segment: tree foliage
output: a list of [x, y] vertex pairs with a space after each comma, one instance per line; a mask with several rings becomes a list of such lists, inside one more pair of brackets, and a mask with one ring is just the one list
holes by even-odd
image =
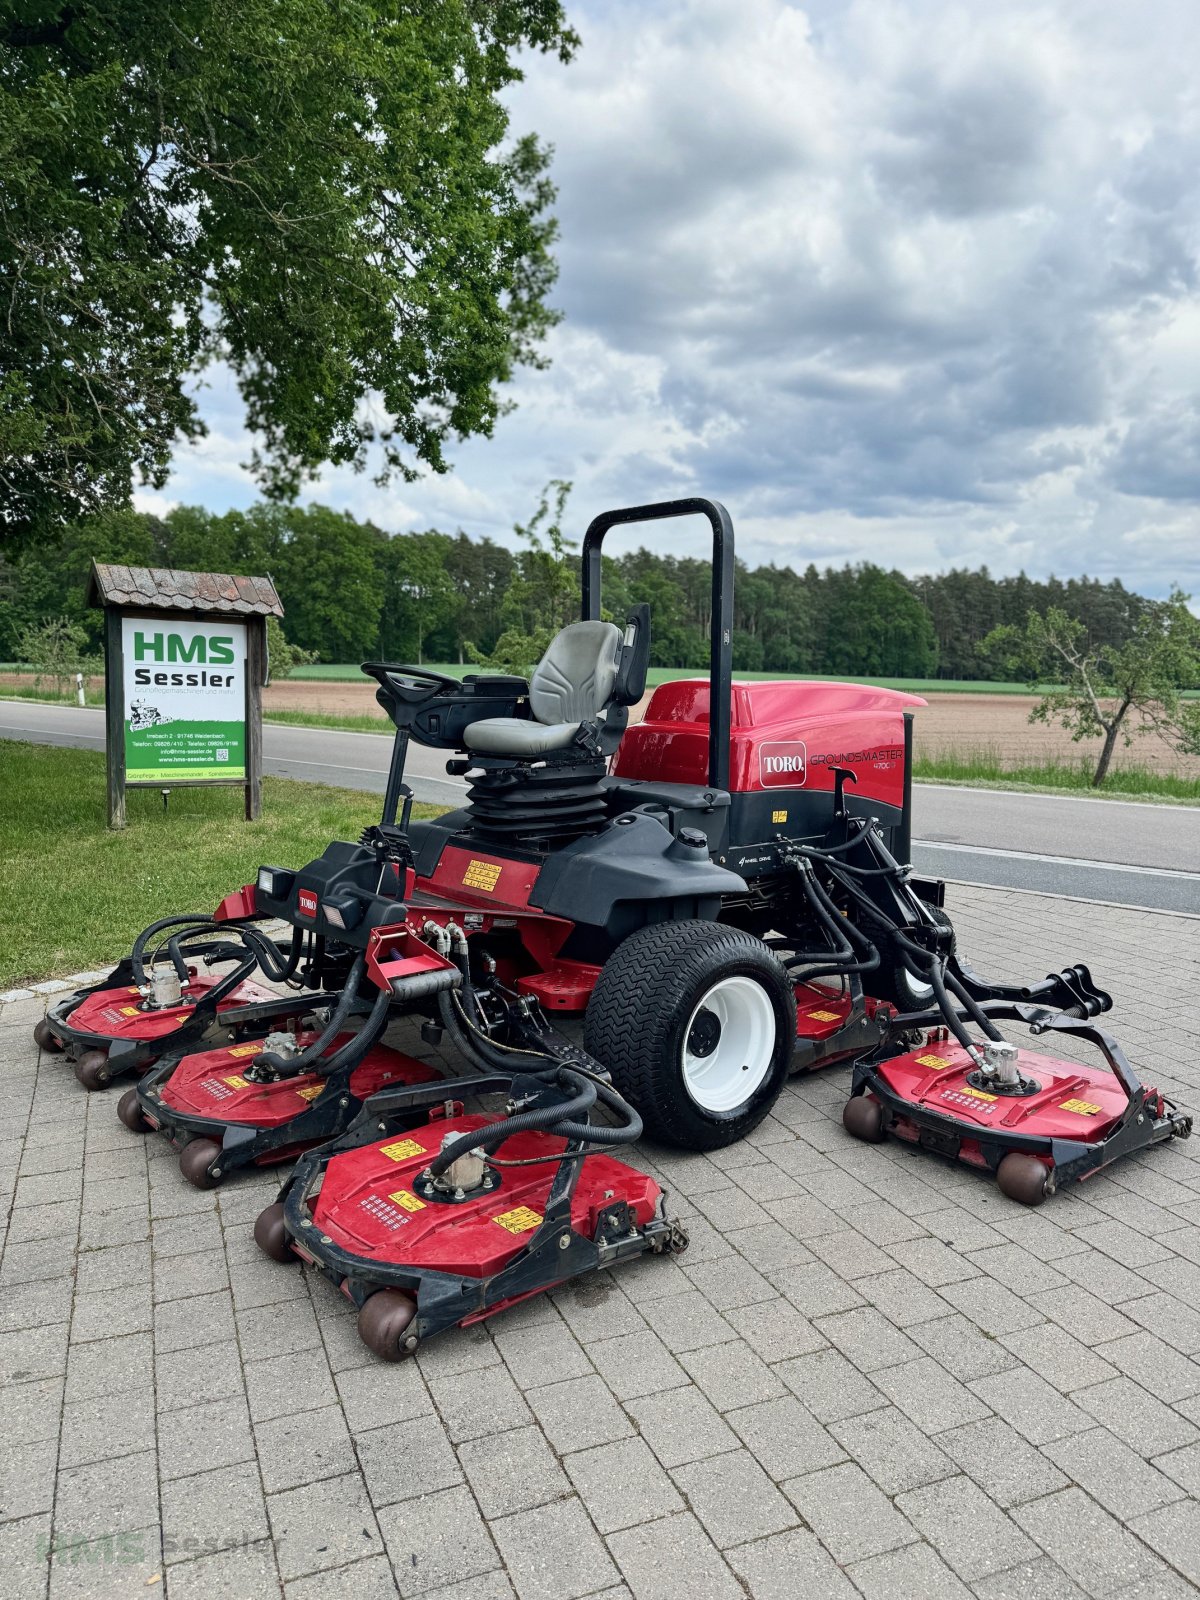
[[1029, 614], [1023, 628], [1001, 627], [988, 638], [989, 647], [1011, 670], [1024, 671], [1035, 686], [1048, 677], [1066, 681], [1043, 695], [1030, 714], [1030, 722], [1060, 723], [1077, 743], [1090, 738], [1102, 740], [1092, 786], [1102, 786], [1119, 740], [1129, 747], [1136, 735], [1156, 732], [1184, 754], [1200, 754], [1200, 705], [1182, 700], [1181, 691], [1200, 686], [1200, 621], [1188, 610], [1188, 596], [1174, 589], [1166, 602], [1144, 602], [1130, 636], [1121, 643], [1089, 641], [1084, 625], [1057, 607]]
[[326, 461], [362, 467], [375, 444], [383, 476], [442, 468], [448, 439], [490, 432], [500, 408], [497, 388], [519, 363], [536, 362], [539, 342], [554, 318], [545, 301], [554, 277], [547, 152], [532, 135], [510, 143], [503, 91], [520, 75], [516, 55], [526, 46], [568, 58], [577, 42], [555, 0], [75, 0], [15, 0], [0, 12], [0, 267], [5, 321], [0, 341], [0, 528], [24, 537], [125, 502], [134, 478], [163, 483], [173, 442], [202, 432], [189, 378], [216, 356], [230, 364], [263, 449], [252, 463], [268, 495], [285, 497]]

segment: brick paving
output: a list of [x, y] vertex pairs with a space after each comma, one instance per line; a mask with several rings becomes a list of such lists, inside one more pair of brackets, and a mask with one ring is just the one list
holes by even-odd
[[[170, 1594], [172, 1600], [405, 1596], [494, 1600], [852, 1597], [1166, 1597], [1200, 1590], [1200, 1140], [1151, 1151], [1031, 1212], [1006, 1201], [986, 1179], [895, 1146], [857, 1145], [839, 1127], [848, 1069], [792, 1081], [771, 1118], [744, 1144], [704, 1158], [643, 1147], [634, 1157], [662, 1179], [694, 1242], [679, 1260], [646, 1259], [573, 1284], [476, 1328], [445, 1335], [400, 1368], [376, 1362], [356, 1337], [353, 1314], [326, 1282], [265, 1260], [251, 1242], [252, 1220], [276, 1188], [270, 1176], [243, 1177], [210, 1194], [186, 1186], [164, 1141], [132, 1135], [116, 1121], [114, 1093], [86, 1096], [58, 1057], [38, 1057], [29, 1034], [46, 992], [0, 1005], [0, 1058], [6, 1087], [0, 1149], [6, 1232], [0, 1267], [0, 1363], [4, 1448], [0, 1461], [0, 1588], [6, 1597]], [[984, 972], [1017, 978], [1083, 957], [1118, 1000], [1112, 1024], [1141, 1073], [1200, 1111], [1200, 921], [998, 891], [956, 888], [950, 900], [963, 948]]]

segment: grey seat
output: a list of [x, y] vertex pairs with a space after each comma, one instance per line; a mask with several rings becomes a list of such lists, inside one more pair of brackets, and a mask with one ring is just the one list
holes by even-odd
[[623, 633], [615, 624], [599, 621], [584, 621], [568, 625], [555, 636], [529, 682], [530, 718], [489, 718], [467, 725], [462, 740], [470, 752], [526, 759], [569, 748], [583, 723], [601, 720], [616, 684]]

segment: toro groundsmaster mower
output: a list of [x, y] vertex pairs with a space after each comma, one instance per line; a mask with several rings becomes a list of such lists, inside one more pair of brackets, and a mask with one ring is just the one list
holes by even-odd
[[[215, 913], [169, 916], [152, 923], [136, 938], [131, 953], [98, 983], [56, 999], [33, 1029], [36, 1043], [48, 1053], [65, 1052], [81, 1085], [91, 1091], [107, 1088], [114, 1078], [144, 1071], [149, 1063], [181, 1048], [251, 1039], [337, 1001], [337, 995], [319, 992], [323, 977], [339, 978], [299, 930], [285, 950], [262, 929], [251, 926], [255, 916], [243, 890], [227, 897]], [[254, 974], [287, 988], [283, 995], [252, 980]]]
[[[608, 512], [593, 521], [583, 543], [583, 620], [560, 631], [531, 677], [446, 678], [421, 668], [366, 664], [397, 731], [380, 832], [404, 869], [404, 897], [383, 910], [351, 880], [316, 862], [299, 877], [262, 869], [255, 909], [316, 925], [328, 939], [369, 923], [380, 948], [452, 974], [432, 991], [407, 995], [378, 958], [370, 978], [395, 1008], [418, 1012], [484, 1074], [472, 1080], [386, 1087], [333, 1142], [305, 1154], [255, 1232], [267, 1255], [312, 1262], [360, 1306], [363, 1337], [381, 1354], [399, 1358], [439, 1329], [475, 1319], [597, 1264], [686, 1242], [666, 1217], [658, 1187], [605, 1152], [640, 1133], [692, 1150], [716, 1149], [743, 1136], [769, 1112], [789, 1072], [858, 1058], [851, 1131], [873, 1139], [889, 1126], [932, 1149], [998, 1171], [1004, 1191], [1032, 1204], [1064, 1177], [1084, 1177], [1118, 1155], [1191, 1128], [1103, 1044], [1113, 1091], [1068, 1160], [1057, 1130], [1044, 1142], [1045, 1088], [1059, 1068], [1004, 1041], [996, 1017], [1107, 1039], [1086, 1023], [1112, 1004], [1078, 963], [1027, 987], [988, 984], [958, 957], [941, 886], [910, 871], [912, 696], [845, 684], [731, 683], [733, 527], [717, 502], [696, 499]], [[649, 610], [636, 606], [624, 629], [600, 618], [601, 544], [612, 526], [699, 513], [708, 517], [714, 540], [712, 656], [709, 679], [660, 686], [639, 726], [627, 730], [628, 710], [643, 695], [649, 647]], [[467, 806], [432, 821], [413, 821], [404, 768], [409, 739], [452, 753], [447, 770], [469, 777]], [[988, 1086], [945, 1102], [932, 1135], [918, 1105], [926, 1087], [904, 1080], [897, 1065], [924, 1053], [983, 1074]], [[985, 1139], [961, 1134], [974, 1101], [1014, 1077], [1030, 1089], [1022, 1126], [995, 1115]], [[500, 1114], [464, 1113], [462, 1098], [500, 1095]], [[265, 1050], [259, 1064], [269, 1078], [283, 1067]], [[617, 1126], [589, 1120], [597, 1103]], [[1075, 1068], [1075, 1089], [1097, 1081]]]

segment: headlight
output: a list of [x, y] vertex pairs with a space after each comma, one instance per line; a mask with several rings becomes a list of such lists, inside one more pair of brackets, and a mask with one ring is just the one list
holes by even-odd
[[271, 899], [286, 899], [295, 877], [295, 873], [277, 867], [261, 866], [257, 876], [257, 891]]
[[322, 908], [325, 919], [332, 926], [343, 931], [353, 927], [360, 921], [362, 914], [362, 904], [353, 896], [344, 896], [335, 901], [325, 899]]

